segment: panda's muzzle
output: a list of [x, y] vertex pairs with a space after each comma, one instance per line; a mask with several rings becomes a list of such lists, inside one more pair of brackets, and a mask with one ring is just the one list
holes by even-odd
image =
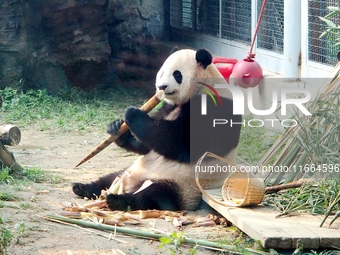
[[164, 91], [168, 88], [168, 85], [161, 85], [156, 87], [160, 90], [163, 90], [166, 96], [167, 95], [171, 95], [175, 94], [175, 91], [169, 92]]

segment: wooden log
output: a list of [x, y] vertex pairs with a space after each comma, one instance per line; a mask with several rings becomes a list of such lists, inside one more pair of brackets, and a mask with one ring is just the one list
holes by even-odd
[[4, 145], [0, 142], [0, 168], [3, 167], [9, 167], [10, 169], [10, 173], [15, 173], [13, 174], [19, 173], [22, 171], [22, 167], [16, 161], [12, 153], [8, 151]]
[[8, 145], [13, 146], [19, 144], [21, 139], [21, 132], [19, 128], [13, 125], [11, 125], [7, 124], [9, 125], [4, 125], [0, 126], [0, 142], [4, 145]]

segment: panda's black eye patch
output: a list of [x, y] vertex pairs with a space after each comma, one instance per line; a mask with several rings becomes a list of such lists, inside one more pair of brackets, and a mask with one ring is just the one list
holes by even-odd
[[183, 79], [181, 72], [177, 70], [176, 69], [173, 73], [173, 75], [177, 83], [181, 84], [182, 82], [182, 77]]

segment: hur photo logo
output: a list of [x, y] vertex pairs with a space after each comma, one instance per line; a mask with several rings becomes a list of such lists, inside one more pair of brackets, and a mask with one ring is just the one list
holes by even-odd
[[[216, 89], [226, 89], [230, 91], [233, 101], [233, 115], [245, 115], [245, 104], [251, 113], [258, 116], [268, 116], [278, 111], [279, 105], [280, 102], [280, 112], [281, 116], [287, 116], [287, 107], [290, 106], [295, 107], [303, 114], [307, 116], [312, 115], [303, 104], [308, 103], [311, 98], [311, 92], [305, 89], [299, 88], [284, 88], [280, 90], [274, 89], [272, 90], [272, 94], [270, 99], [271, 105], [269, 109], [260, 110], [254, 107], [254, 88], [249, 88], [246, 90], [247, 96], [247, 100], [245, 100], [244, 92], [241, 88], [227, 84], [216, 84], [213, 86], [199, 82], [202, 86], [201, 90], [206, 93], [201, 95], [201, 115], [207, 115], [207, 94], [214, 101], [215, 106], [217, 106], [216, 98], [222, 106], [222, 100]], [[236, 124], [246, 126], [247, 124], [251, 127], [262, 127], [267, 122], [274, 127], [275, 122], [280, 122], [281, 125], [285, 127], [293, 127], [297, 125], [297, 121], [293, 119], [285, 119], [281, 120], [277, 119], [252, 119], [247, 122], [244, 120], [241, 122], [233, 123], [231, 120], [219, 118], [213, 120], [213, 126], [229, 124], [231, 126]], [[291, 94], [300, 96], [292, 98], [288, 96]]]

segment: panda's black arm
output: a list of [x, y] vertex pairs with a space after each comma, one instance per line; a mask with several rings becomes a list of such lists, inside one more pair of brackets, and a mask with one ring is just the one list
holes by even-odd
[[186, 117], [181, 114], [174, 120], [156, 119], [152, 118], [137, 108], [133, 107], [129, 107], [125, 114], [125, 119], [131, 131], [138, 140], [147, 147], [166, 157], [180, 162], [184, 162], [188, 163], [190, 160], [190, 136], [189, 132], [190, 128], [189, 123], [189, 115]]
[[[130, 130], [128, 130], [116, 139], [115, 142], [118, 146], [132, 152], [137, 153], [143, 155], [147, 154], [150, 150], [149, 148], [144, 145], [131, 134]], [[115, 135], [124, 121], [120, 119], [112, 122], [108, 125], [107, 129], [107, 133], [112, 134], [110, 135]]]

